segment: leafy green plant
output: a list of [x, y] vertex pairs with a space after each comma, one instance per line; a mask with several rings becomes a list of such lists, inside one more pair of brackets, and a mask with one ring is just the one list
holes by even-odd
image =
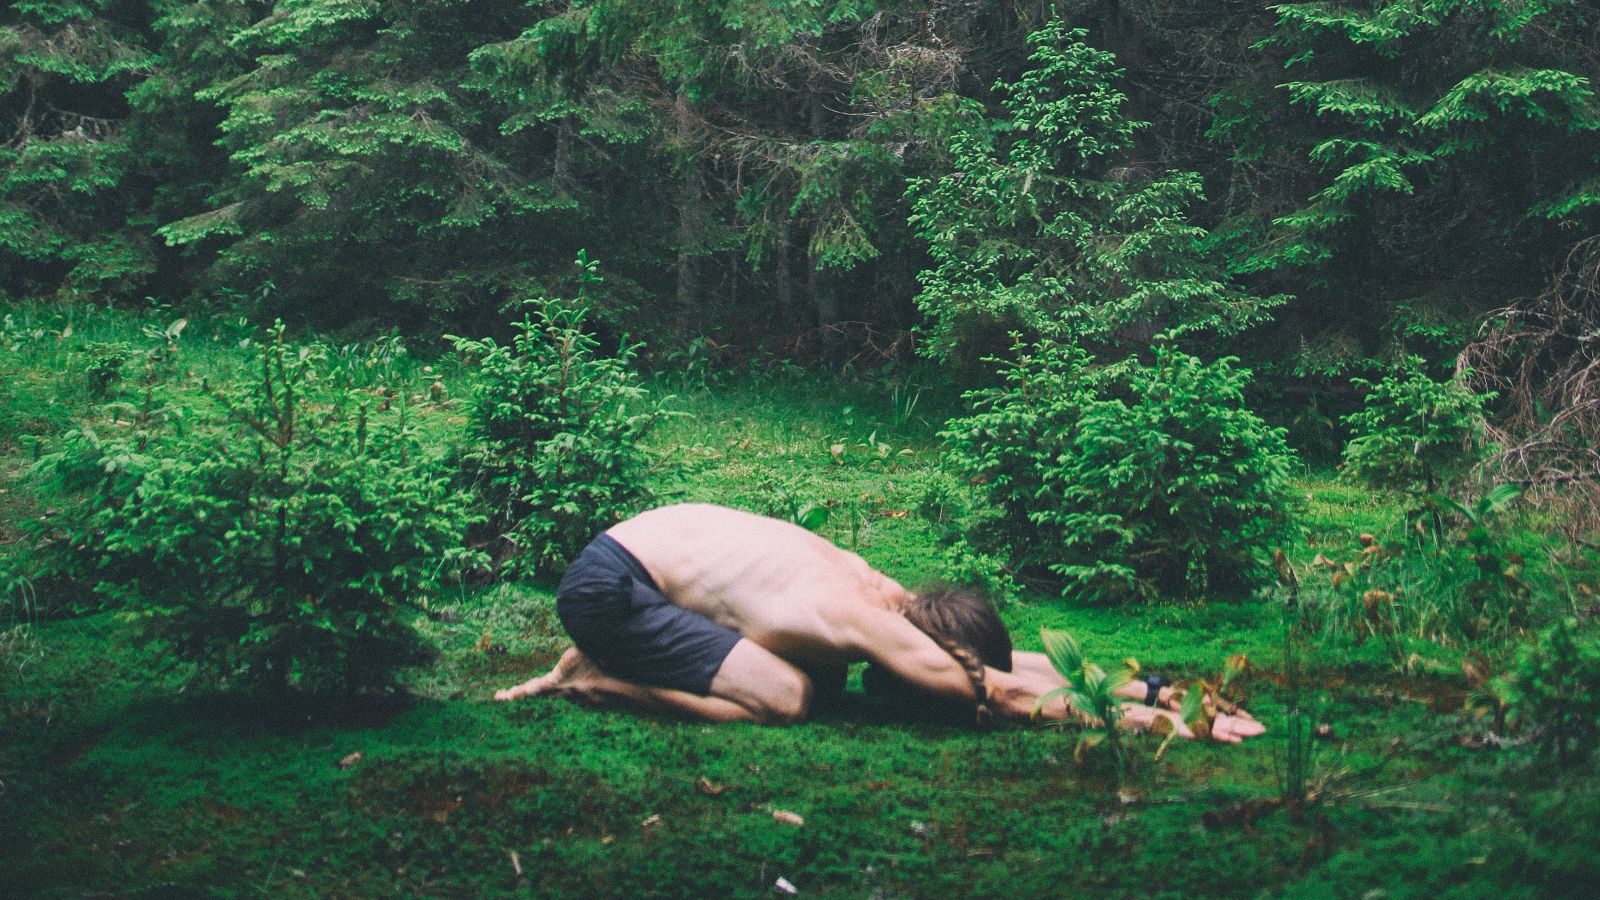
[[1273, 557], [1278, 589], [1283, 597], [1280, 609], [1283, 633], [1283, 666], [1285, 713], [1285, 730], [1278, 772], [1280, 802], [1295, 816], [1299, 816], [1313, 798], [1311, 783], [1314, 765], [1313, 721], [1305, 709], [1307, 673], [1306, 668], [1307, 649], [1304, 630], [1306, 616], [1302, 603], [1299, 578], [1287, 556], [1279, 549]]
[[1570, 615], [1551, 624], [1519, 647], [1508, 673], [1502, 680], [1499, 692], [1520, 729], [1530, 732], [1540, 751], [1566, 765], [1587, 760], [1600, 745], [1600, 712], [1594, 701], [1600, 690], [1600, 630]]
[[[1541, 582], [1548, 574], [1539, 565], [1530, 573], [1528, 559], [1509, 539], [1510, 532], [1499, 518], [1522, 491], [1517, 485], [1500, 485], [1469, 506], [1439, 495], [1421, 495], [1434, 511], [1460, 520], [1460, 527], [1449, 527], [1442, 542], [1431, 547], [1418, 547], [1394, 538], [1386, 542], [1365, 531], [1345, 550], [1330, 542], [1311, 560], [1311, 569], [1324, 576], [1313, 583], [1305, 610], [1326, 629], [1351, 635], [1358, 644], [1370, 638], [1381, 642], [1396, 670], [1411, 671], [1423, 659], [1407, 644], [1411, 639], [1458, 647], [1482, 641], [1506, 640], [1538, 618]], [[1419, 529], [1426, 508], [1410, 512], [1412, 526]]]
[[[467, 445], [461, 462], [491, 514], [491, 521], [517, 553], [509, 564], [519, 572], [549, 571], [563, 564], [597, 533], [643, 505], [650, 495], [643, 479], [652, 462], [642, 442], [667, 412], [664, 400], [651, 397], [629, 368], [638, 349], [625, 341], [614, 356], [601, 356], [597, 339], [586, 330], [582, 291], [575, 304], [552, 299], [531, 302], [508, 346], [491, 339], [452, 338], [456, 351], [472, 360], [476, 371], [468, 412]], [[597, 265], [580, 253], [577, 263], [583, 286], [598, 281]]]
[[1351, 477], [1370, 486], [1417, 492], [1437, 493], [1476, 461], [1476, 447], [1481, 439], [1485, 405], [1493, 397], [1473, 392], [1460, 374], [1441, 381], [1428, 376], [1419, 357], [1408, 357], [1397, 370], [1376, 383], [1359, 379], [1354, 380], [1368, 389], [1363, 408], [1342, 420], [1353, 434], [1344, 451], [1345, 472]]
[[1082, 350], [1044, 342], [1004, 368], [1005, 385], [967, 395], [974, 413], [952, 421], [943, 433], [951, 466], [981, 487], [988, 503], [968, 533], [978, 551], [1007, 558], [1020, 578], [1038, 578], [1042, 569], [1053, 574], [1065, 591], [1092, 600], [1151, 599], [1191, 594], [1202, 589], [1236, 591], [1265, 577], [1264, 549], [1285, 529], [1289, 502], [1286, 485], [1288, 453], [1281, 430], [1270, 428], [1244, 406], [1243, 390], [1248, 374], [1227, 358], [1208, 364], [1175, 350], [1159, 349], [1154, 366], [1132, 360], [1095, 370]]
[[89, 392], [92, 397], [104, 397], [114, 384], [123, 378], [123, 371], [133, 356], [132, 348], [121, 342], [92, 342], [85, 345], [83, 349], [86, 357], [83, 369]]
[[209, 681], [271, 694], [343, 692], [386, 688], [396, 667], [419, 660], [424, 649], [406, 620], [404, 606], [416, 602], [467, 554], [461, 548], [462, 533], [473, 517], [437, 456], [423, 452], [414, 439], [403, 398], [395, 405], [367, 393], [342, 391], [318, 378], [322, 355], [315, 346], [292, 347], [280, 322], [260, 345], [259, 375], [245, 383], [206, 387], [221, 413], [214, 417], [194, 416], [183, 428], [163, 428], [153, 421], [113, 438], [80, 429], [36, 466], [37, 476], [58, 492], [82, 491], [88, 498], [69, 522], [67, 538], [86, 577], [99, 579], [98, 590], [121, 601], [127, 617], [145, 624], [147, 635], [198, 666], [198, 675]]
[[1115, 692], [1132, 681], [1138, 671], [1137, 661], [1130, 660], [1109, 675], [1102, 667], [1085, 659], [1078, 643], [1068, 631], [1041, 629], [1045, 654], [1058, 673], [1066, 680], [1066, 684], [1040, 696], [1034, 706], [1035, 717], [1049, 704], [1058, 699], [1064, 700], [1085, 725], [1074, 750], [1074, 759], [1082, 765], [1086, 753], [1102, 746], [1119, 780], [1126, 771], [1129, 756], [1117, 726], [1122, 717], [1122, 701]]

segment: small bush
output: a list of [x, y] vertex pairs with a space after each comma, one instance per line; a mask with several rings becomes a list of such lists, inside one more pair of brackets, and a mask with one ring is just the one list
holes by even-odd
[[[468, 445], [462, 461], [503, 535], [519, 551], [510, 564], [514, 572], [548, 572], [564, 564], [597, 533], [642, 506], [650, 495], [643, 482], [650, 460], [641, 443], [665, 414], [664, 404], [649, 397], [629, 368], [638, 350], [625, 343], [614, 357], [598, 356], [598, 340], [584, 329], [585, 312], [581, 295], [577, 306], [551, 300], [530, 304], [532, 312], [523, 316], [508, 347], [492, 340], [453, 339], [456, 350], [476, 362], [477, 372], [470, 403]], [[594, 264], [579, 256], [579, 271], [594, 280]]]
[[1533, 728], [1539, 750], [1565, 763], [1586, 761], [1600, 744], [1600, 709], [1594, 701], [1600, 694], [1600, 631], [1569, 616], [1540, 631], [1535, 638], [1519, 647], [1502, 691], [1510, 712], [1521, 728]]
[[1411, 357], [1394, 373], [1375, 383], [1356, 380], [1369, 389], [1362, 409], [1342, 419], [1352, 435], [1343, 453], [1345, 472], [1351, 477], [1370, 486], [1413, 491], [1438, 491], [1477, 460], [1477, 444], [1481, 440], [1485, 405], [1492, 397], [1472, 392], [1460, 375], [1439, 382], [1423, 372], [1421, 359]]
[[422, 454], [410, 436], [403, 392], [395, 405], [372, 393], [344, 393], [318, 379], [320, 355], [314, 347], [291, 348], [279, 324], [262, 347], [260, 376], [248, 383], [210, 391], [221, 412], [211, 421], [200, 415], [177, 430], [149, 421], [108, 438], [86, 428], [69, 435], [62, 448], [42, 459], [35, 472], [56, 493], [83, 491], [88, 499], [67, 517], [67, 539], [86, 574], [179, 656], [197, 663], [201, 677], [230, 686], [270, 692], [343, 692], [386, 687], [396, 667], [420, 659], [422, 647], [400, 609], [434, 584], [462, 553], [460, 536], [471, 518], [465, 500], [449, 489], [449, 476], [437, 459]]
[[968, 536], [978, 551], [1005, 557], [1024, 580], [1048, 571], [1065, 591], [1092, 600], [1154, 599], [1207, 589], [1236, 591], [1265, 577], [1264, 553], [1281, 534], [1287, 509], [1286, 470], [1289, 455], [1281, 430], [1269, 428], [1242, 404], [1247, 375], [1230, 358], [1207, 364], [1177, 351], [1160, 350], [1152, 367], [1131, 360], [1096, 370], [1082, 351], [1047, 343], [1032, 348], [1006, 369], [1004, 386], [967, 395], [976, 412], [952, 422], [944, 433], [952, 466], [982, 486], [988, 508], [973, 524]]

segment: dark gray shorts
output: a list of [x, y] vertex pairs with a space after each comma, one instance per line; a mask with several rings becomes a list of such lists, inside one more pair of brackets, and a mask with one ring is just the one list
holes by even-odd
[[609, 674], [633, 682], [681, 690], [703, 696], [709, 693], [711, 681], [741, 636], [736, 631], [668, 602], [638, 560], [614, 539], [604, 533], [592, 541], [570, 565], [557, 590], [557, 614], [579, 650]]

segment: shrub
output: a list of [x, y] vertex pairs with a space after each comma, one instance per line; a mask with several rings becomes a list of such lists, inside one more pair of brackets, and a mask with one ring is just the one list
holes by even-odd
[[1554, 622], [1518, 648], [1507, 677], [1503, 678], [1500, 693], [1519, 728], [1531, 728], [1538, 749], [1564, 763], [1586, 761], [1600, 744], [1600, 711], [1593, 700], [1600, 691], [1600, 631], [1570, 616]]
[[1473, 392], [1460, 374], [1440, 382], [1425, 374], [1420, 358], [1409, 356], [1398, 370], [1376, 383], [1355, 380], [1369, 389], [1362, 409], [1342, 419], [1352, 434], [1343, 454], [1346, 474], [1370, 486], [1415, 491], [1437, 491], [1476, 461], [1475, 445], [1481, 439], [1485, 404], [1493, 397]]
[[397, 666], [419, 660], [423, 647], [402, 614], [402, 605], [436, 584], [450, 562], [462, 557], [461, 536], [471, 517], [465, 501], [450, 490], [448, 474], [437, 459], [422, 453], [411, 437], [404, 394], [393, 404], [374, 393], [343, 393], [316, 378], [321, 358], [315, 347], [290, 348], [279, 323], [263, 346], [258, 379], [209, 391], [221, 414], [176, 430], [155, 425], [107, 439], [86, 428], [70, 434], [61, 449], [41, 460], [35, 471], [57, 491], [84, 490], [88, 501], [70, 518], [68, 540], [103, 592], [121, 599], [129, 616], [146, 623], [148, 635], [197, 665], [201, 677], [230, 686], [273, 693], [354, 691], [387, 687]]
[[[966, 542], [953, 555], [962, 562], [960, 575], [970, 580], [978, 574], [968, 562], [998, 556], [1006, 560], [1009, 576], [1028, 578], [1047, 568], [1060, 554], [1060, 538], [1034, 519], [1039, 508], [1059, 501], [1045, 484], [1045, 474], [1056, 467], [1076, 436], [1076, 424], [1095, 398], [1087, 354], [1076, 348], [1046, 341], [1030, 348], [1018, 348], [1018, 362], [1004, 364], [1002, 386], [965, 394], [973, 414], [952, 420], [941, 434], [951, 468], [977, 487], [979, 513], [965, 517]], [[956, 498], [942, 497], [942, 504], [965, 513], [960, 491], [946, 491]]]
[[976, 412], [952, 422], [944, 433], [952, 466], [982, 486], [989, 507], [972, 525], [969, 536], [979, 551], [1010, 559], [1017, 574], [1025, 579], [1047, 569], [1064, 589], [1092, 600], [1152, 599], [1204, 589], [1234, 590], [1260, 581], [1266, 575], [1265, 552], [1281, 534], [1287, 509], [1286, 470], [1289, 455], [1281, 430], [1268, 427], [1242, 404], [1247, 374], [1227, 358], [1208, 364], [1177, 351], [1159, 350], [1151, 367], [1132, 360], [1095, 370], [1083, 351], [1047, 343], [1033, 347], [1006, 369], [1004, 386], [967, 395]]
[[[525, 572], [549, 571], [564, 564], [597, 533], [643, 505], [650, 495], [642, 480], [651, 462], [641, 443], [665, 414], [664, 403], [650, 398], [629, 369], [638, 348], [625, 342], [614, 357], [597, 355], [598, 340], [584, 330], [585, 311], [582, 294], [574, 306], [551, 299], [530, 303], [532, 312], [523, 316], [508, 347], [488, 339], [453, 338], [455, 349], [478, 363], [468, 422], [469, 447], [462, 461], [505, 538], [519, 551], [511, 568]], [[596, 279], [593, 264], [580, 255], [578, 262], [584, 285]]]

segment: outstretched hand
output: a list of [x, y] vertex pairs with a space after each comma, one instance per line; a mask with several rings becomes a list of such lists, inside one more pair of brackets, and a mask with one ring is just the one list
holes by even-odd
[[[1148, 729], [1155, 725], [1158, 719], [1167, 719], [1180, 738], [1196, 739], [1200, 736], [1183, 721], [1178, 713], [1162, 708], [1130, 703], [1124, 705], [1122, 721], [1132, 728]], [[1209, 738], [1221, 743], [1238, 744], [1246, 738], [1258, 736], [1265, 732], [1265, 726], [1240, 710], [1238, 714], [1219, 714], [1210, 723]]]
[[1265, 732], [1265, 726], [1240, 710], [1240, 715], [1219, 714], [1211, 724], [1211, 738], [1217, 742], [1235, 744], [1241, 742], [1244, 738], [1258, 736]]

